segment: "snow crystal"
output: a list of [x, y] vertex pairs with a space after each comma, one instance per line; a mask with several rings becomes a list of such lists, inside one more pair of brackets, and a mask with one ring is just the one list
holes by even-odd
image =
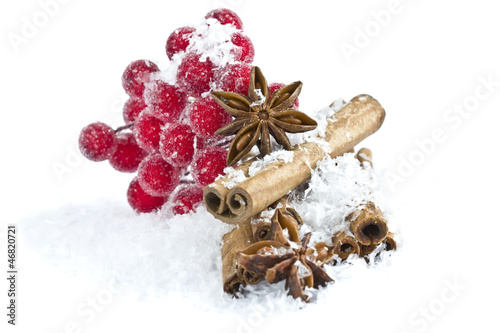
[[350, 234], [349, 223], [346, 219], [356, 208], [364, 205], [371, 201], [377, 204], [384, 214], [390, 214], [387, 203], [388, 199], [385, 194], [385, 188], [371, 168], [363, 168], [351, 152], [336, 158], [325, 157], [312, 172], [308, 187], [302, 192], [296, 190], [292, 191], [289, 202], [290, 206], [294, 207], [301, 216], [305, 223], [301, 230], [301, 236], [312, 231], [311, 244], [320, 241], [330, 241], [333, 234], [341, 231]]
[[[229, 167], [224, 169], [225, 172], [227, 169], [231, 169], [226, 173], [228, 180], [229, 181], [223, 181], [222, 183], [227, 189], [231, 189], [233, 188], [240, 183], [247, 179], [246, 175], [245, 174], [242, 170], [236, 170], [231, 167]], [[224, 176], [220, 176], [216, 179], [218, 179]]]
[[257, 172], [261, 170], [267, 166], [274, 163], [278, 161], [282, 161], [286, 163], [289, 163], [293, 161], [294, 154], [292, 151], [282, 150], [278, 150], [272, 152], [261, 159], [258, 159], [250, 165], [248, 173], [250, 177], [254, 176]]
[[300, 261], [296, 261], [294, 264], [298, 269], [298, 274], [299, 278], [304, 278], [310, 275], [311, 275], [311, 271]]
[[196, 30], [193, 34], [188, 47], [185, 52], [181, 52], [174, 54], [168, 67], [165, 71], [157, 73], [155, 78], [161, 79], [171, 84], [175, 85], [178, 68], [185, 55], [190, 52], [194, 52], [201, 55], [200, 61], [205, 61], [209, 58], [215, 67], [221, 68], [227, 65], [236, 63], [234, 49], [234, 45], [231, 41], [231, 37], [235, 32], [242, 32], [229, 24], [224, 25], [212, 17], [201, 22], [196, 26]]
[[263, 105], [263, 104], [266, 100], [266, 98], [262, 92], [261, 89], [254, 89], [254, 91], [258, 97], [260, 99], [257, 101], [255, 101], [251, 104], [249, 105], [252, 106]]

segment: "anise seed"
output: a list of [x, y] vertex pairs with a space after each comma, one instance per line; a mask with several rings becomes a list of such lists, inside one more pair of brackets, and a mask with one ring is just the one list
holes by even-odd
[[236, 150], [241, 151], [246, 148], [249, 143], [251, 140], [252, 136], [252, 132], [250, 131], [246, 133], [239, 138], [237, 143], [236, 144]]
[[273, 108], [274, 107], [280, 104], [290, 96], [290, 93], [285, 93], [281, 94], [273, 104]]
[[278, 118], [278, 120], [291, 124], [295, 124], [298, 125], [302, 124], [302, 121], [300, 119], [293, 116], [286, 116]]
[[322, 261], [326, 259], [328, 255], [328, 252], [326, 248], [322, 248], [318, 250], [317, 251], [317, 259], [318, 261]]
[[246, 111], [248, 111], [248, 106], [246, 105], [242, 102], [238, 100], [231, 99], [227, 101], [227, 103], [229, 106], [239, 110]]

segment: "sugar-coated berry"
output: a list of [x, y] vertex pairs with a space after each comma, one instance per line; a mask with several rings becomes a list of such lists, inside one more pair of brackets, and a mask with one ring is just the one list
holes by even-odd
[[134, 178], [130, 184], [127, 193], [127, 199], [129, 204], [136, 212], [141, 213], [148, 213], [154, 211], [159, 210], [167, 200], [168, 196], [163, 197], [157, 196], [152, 196], [146, 193], [141, 187], [137, 179], [138, 178]]
[[180, 173], [178, 168], [176, 168], [164, 160], [160, 154], [151, 154], [142, 161], [138, 169], [138, 180], [140, 185], [144, 190], [147, 193], [154, 196], [166, 196], [170, 195], [179, 183]]
[[204, 187], [210, 184], [214, 181], [216, 177], [223, 173], [223, 171], [226, 166], [227, 150], [223, 148], [216, 146], [212, 146], [197, 151], [192, 164], [193, 176], [194, 181], [200, 186]]
[[178, 68], [177, 77], [177, 83], [182, 90], [190, 96], [199, 97], [204, 92], [208, 91], [210, 88], [209, 84], [213, 77], [214, 73], [214, 65], [207, 56], [207, 58], [195, 53], [188, 53], [184, 58]]
[[233, 92], [248, 95], [248, 90], [250, 75], [252, 67], [250, 64], [240, 63], [226, 65], [223, 69], [217, 71], [214, 78], [217, 83], [217, 90]]
[[193, 157], [195, 148], [194, 145], [195, 136], [190, 127], [190, 126], [183, 124], [167, 124], [162, 130], [160, 138], [160, 152], [164, 160], [177, 167], [185, 167], [190, 163]]
[[175, 215], [181, 215], [186, 214], [194, 210], [196, 204], [201, 203], [203, 199], [203, 188], [197, 185], [194, 184], [181, 187], [174, 195], [172, 201], [173, 205], [172, 210]]
[[143, 99], [142, 98], [134, 97], [130, 97], [126, 102], [123, 109], [123, 117], [126, 124], [129, 124], [135, 121], [141, 112], [146, 108], [146, 104], [145, 104]]
[[81, 152], [87, 159], [98, 162], [99, 161], [103, 161], [109, 158], [114, 152], [117, 146], [117, 139], [114, 130], [109, 126], [101, 122], [95, 122], [83, 128], [79, 137], [79, 148]]
[[148, 83], [150, 80], [151, 74], [160, 71], [157, 65], [151, 61], [147, 60], [137, 60], [128, 65], [124, 72], [122, 76], [122, 84], [124, 89], [130, 96], [141, 97], [144, 91], [145, 83]]
[[189, 27], [182, 27], [177, 29], [171, 33], [167, 40], [166, 45], [166, 52], [169, 59], [172, 60], [173, 55], [177, 53], [186, 51], [186, 50], [189, 45], [191, 37], [196, 28], [187, 26]]
[[236, 47], [233, 53], [237, 62], [252, 63], [255, 55], [255, 50], [253, 44], [248, 36], [241, 32], [237, 32], [231, 36], [231, 41]]
[[[272, 83], [268, 85], [270, 92], [270, 96], [272, 95], [274, 91], [278, 90], [285, 86], [285, 84], [281, 83]], [[293, 107], [295, 109], [299, 107], [299, 99], [297, 99], [294, 104]]]
[[137, 141], [137, 143], [140, 147], [148, 152], [158, 151], [159, 147], [159, 144], [161, 128], [165, 125], [165, 122], [157, 118], [146, 112], [144, 112], [136, 119], [133, 130]]
[[236, 29], [243, 30], [243, 24], [241, 18], [234, 12], [228, 9], [224, 8], [220, 8], [211, 11], [206, 14], [205, 19], [211, 18], [215, 18], [218, 21], [223, 25], [229, 24], [234, 26]]
[[189, 122], [193, 131], [197, 137], [206, 138], [214, 135], [215, 131], [232, 121], [232, 117], [219, 105], [215, 101], [211, 96], [206, 96], [208, 97], [200, 98], [191, 104], [188, 112]]
[[172, 122], [177, 121], [188, 102], [187, 95], [176, 87], [160, 80], [157, 80], [147, 85], [144, 94], [145, 101], [149, 108], [150, 113], [154, 116], [165, 122]]
[[120, 133], [117, 137], [117, 147], [114, 153], [110, 156], [109, 161], [110, 165], [115, 169], [121, 172], [131, 173], [136, 171], [141, 161], [147, 156], [147, 152], [138, 146], [135, 139], [134, 134], [129, 132], [127, 133]]

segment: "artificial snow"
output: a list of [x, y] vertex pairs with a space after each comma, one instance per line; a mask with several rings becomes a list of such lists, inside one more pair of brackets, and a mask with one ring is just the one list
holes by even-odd
[[[209, 310], [245, 312], [251, 310], [253, 306], [271, 301], [275, 304], [274, 311], [293, 311], [303, 308], [304, 304], [288, 296], [283, 283], [271, 285], [264, 283], [245, 287], [245, 292], [238, 300], [222, 292], [221, 258], [222, 236], [235, 227], [216, 220], [203, 206], [193, 213], [166, 218], [167, 212], [136, 214], [123, 202], [94, 201], [84, 205], [68, 205], [25, 220], [20, 224], [31, 246], [42, 256], [48, 258], [56, 265], [76, 275], [104, 281], [115, 280], [123, 286], [144, 296], [181, 297], [196, 300], [193, 306]], [[321, 241], [329, 243], [333, 232], [348, 229], [345, 218], [356, 207], [372, 200], [381, 207], [389, 221], [390, 230], [396, 232], [380, 184], [372, 170], [362, 168], [351, 153], [335, 159], [327, 158], [319, 163], [318, 169], [313, 171], [309, 187], [302, 191], [292, 191], [288, 204], [297, 210], [305, 222], [300, 231], [301, 237], [312, 231], [311, 244]], [[319, 290], [311, 290], [312, 302], [334, 301], [337, 288], [342, 288], [340, 281], [350, 276], [373, 270], [376, 266], [366, 264], [365, 259], [352, 257], [338, 266], [325, 265], [325, 270], [337, 282]], [[390, 252], [381, 252], [381, 247], [370, 256], [371, 261], [388, 264]], [[266, 210], [261, 214], [261, 218], [269, 218], [274, 211]]]
[[231, 36], [237, 32], [242, 33], [233, 26], [228, 24], [224, 25], [212, 17], [202, 21], [198, 24], [190, 39], [190, 43], [185, 52], [181, 52], [174, 54], [166, 70], [156, 74], [155, 78], [163, 80], [175, 86], [178, 79], [176, 79], [178, 68], [187, 53], [194, 52], [201, 55], [200, 61], [205, 61], [209, 58], [215, 67], [222, 68], [227, 65], [236, 63], [235, 58], [234, 45], [231, 41]]
[[264, 94], [262, 93], [261, 89], [254, 89], [255, 94], [256, 94], [259, 99], [251, 104], [250, 103], [250, 107], [254, 106], [263, 105], [266, 100], [266, 98]]
[[[116, 202], [102, 200], [78, 205], [67, 205], [24, 220], [20, 224], [23, 233], [37, 253], [50, 260], [57, 266], [78, 276], [104, 282], [112, 280], [148, 299], [153, 296], [181, 298], [193, 301], [193, 307], [214, 311], [246, 313], [258, 305], [273, 304], [272, 310], [267, 313], [296, 310], [321, 304], [332, 304], [346, 283], [356, 276], [360, 277], [390, 265], [392, 252], [382, 251], [384, 247], [380, 246], [369, 256], [369, 263], [353, 255], [345, 261], [334, 266], [325, 264], [325, 270], [336, 282], [318, 290], [308, 290], [312, 304], [306, 304], [287, 295], [283, 282], [271, 285], [264, 282], [253, 286], [246, 286], [238, 299], [224, 293], [222, 287], [222, 265], [221, 258], [222, 236], [236, 227], [218, 221], [201, 206], [194, 212], [184, 215], [171, 216], [168, 212], [168, 207], [157, 213], [137, 214], [130, 209], [125, 201]], [[336, 158], [325, 157], [312, 172], [310, 180], [289, 193], [288, 205], [296, 210], [305, 222], [299, 230], [300, 238], [311, 232], [310, 245], [323, 241], [330, 245], [333, 234], [339, 231], [350, 233], [346, 217], [372, 200], [382, 210], [399, 245], [399, 231], [390, 207], [386, 188], [372, 168], [367, 165], [363, 167], [353, 154], [348, 153]], [[340, 99], [329, 107], [318, 110], [312, 115], [318, 122], [319, 126], [315, 131], [291, 136], [294, 144], [309, 141], [322, 142], [327, 122], [334, 121], [334, 115], [344, 104]], [[253, 162], [249, 170], [250, 177], [271, 163], [278, 161], [293, 162], [293, 153], [285, 150], [278, 150]], [[232, 168], [225, 168], [229, 180], [223, 184], [229, 189], [249, 178]], [[263, 211], [253, 223], [264, 220], [269, 222], [274, 212], [274, 208]]]
[[[240, 183], [248, 178], [242, 170], [236, 170], [231, 167], [230, 167], [223, 169], [226, 173], [228, 181], [223, 181], [222, 183], [227, 189], [231, 189], [233, 188]], [[216, 178], [216, 180], [222, 177], [224, 176], [220, 176]], [[230, 169], [229, 172], [225, 170]]]
[[293, 151], [282, 150], [278, 150], [270, 153], [262, 158], [259, 158], [250, 165], [248, 172], [249, 176], [251, 177], [261, 170], [269, 165], [279, 161], [281, 161], [285, 163], [289, 163], [293, 161], [294, 155]]

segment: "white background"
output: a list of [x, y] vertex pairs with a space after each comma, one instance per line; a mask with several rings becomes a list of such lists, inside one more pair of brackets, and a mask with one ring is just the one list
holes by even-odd
[[[267, 1], [231, 0], [209, 1], [67, 1], [23, 44], [14, 47], [7, 36], [22, 35], [22, 26], [43, 11], [37, 0], [9, 1], [2, 0], [0, 10], [2, 58], [1, 93], [2, 126], [0, 130], [2, 234], [7, 223], [14, 223], [23, 217], [70, 202], [78, 203], [101, 197], [123, 197], [132, 175], [117, 174], [107, 165], [83, 161], [77, 157], [77, 137], [81, 128], [90, 122], [104, 120], [116, 126], [121, 124], [120, 107], [125, 100], [121, 85], [121, 73], [131, 60], [146, 58], [156, 61], [164, 69], [168, 64], [164, 49], [165, 40], [174, 28], [195, 23], [209, 10], [222, 6], [234, 9], [240, 16], [256, 50], [255, 62], [271, 81], [291, 82], [299, 79], [305, 84], [300, 98], [302, 110], [320, 108], [341, 97], [347, 100], [360, 93], [368, 93], [378, 99], [387, 111], [386, 121], [381, 130], [363, 144], [373, 150], [376, 167], [400, 178], [394, 188], [407, 244], [398, 261], [413, 262], [402, 271], [395, 267], [387, 273], [391, 288], [380, 290], [363, 279], [356, 301], [340, 299], [360, 320], [345, 322], [341, 315], [323, 310], [268, 317], [249, 327], [254, 331], [275, 332], [279, 329], [322, 327], [328, 330], [348, 330], [356, 332], [371, 325], [374, 332], [498, 331], [498, 300], [500, 296], [497, 251], [500, 220], [498, 216], [498, 126], [500, 119], [500, 59], [498, 10], [490, 0], [458, 1], [401, 0], [381, 27], [373, 15], [393, 8], [390, 1]], [[12, 332], [64, 332], [79, 303], [103, 288], [66, 275], [23, 247], [20, 251], [20, 294], [19, 324]], [[250, 319], [230, 314], [182, 311], [186, 308], [170, 299], [139, 303], [120, 295], [83, 332], [131, 330], [161, 332], [173, 325], [182, 331], [195, 328], [220, 332], [244, 332], [240, 322]], [[446, 281], [456, 282], [465, 287], [450, 303], [439, 302], [447, 287]], [[412, 322], [419, 309], [434, 306], [439, 309], [425, 325]], [[347, 43], [358, 49], [348, 58], [341, 50]], [[442, 133], [440, 142], [428, 143], [435, 131]], [[68, 166], [67, 172], [57, 177], [55, 166]], [[0, 306], [6, 304], [6, 286], [2, 285]], [[456, 106], [465, 110], [462, 116], [447, 110]], [[483, 85], [481, 78], [497, 83], [490, 87]], [[369, 36], [362, 41], [359, 32], [368, 30]], [[417, 142], [427, 142], [425, 153]], [[2, 327], [7, 318], [1, 314]]]

